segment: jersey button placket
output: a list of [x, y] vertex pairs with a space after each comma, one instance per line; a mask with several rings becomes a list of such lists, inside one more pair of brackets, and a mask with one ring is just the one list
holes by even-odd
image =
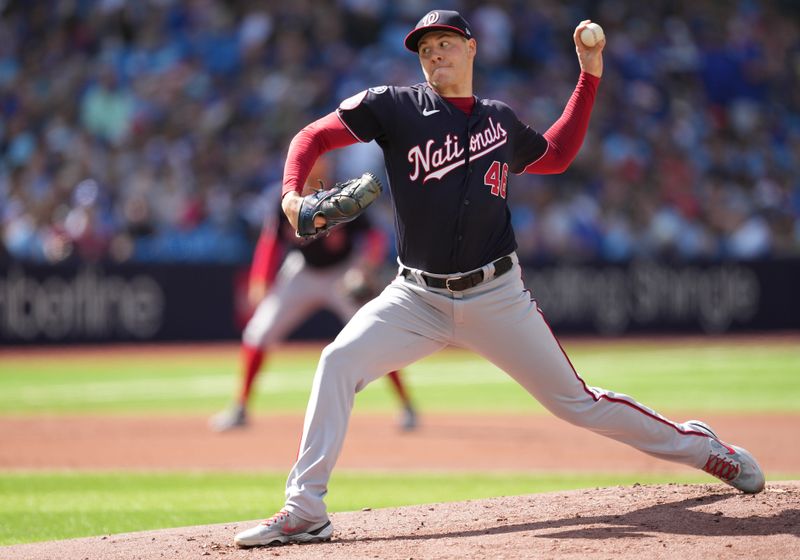
[[469, 200], [472, 193], [472, 176], [475, 165], [471, 160], [471, 136], [481, 120], [481, 111], [479, 105], [476, 104], [471, 115], [467, 119], [463, 137], [463, 141], [465, 148], [465, 172], [463, 176], [463, 180], [462, 203], [458, 211], [457, 232], [458, 234], [454, 246], [456, 263], [460, 264], [465, 258], [463, 247], [464, 230], [469, 230], [469, 225], [466, 219], [467, 208], [470, 204]]
[[467, 124], [466, 132], [464, 140], [466, 148], [465, 161], [466, 170], [464, 178], [464, 186], [463, 203], [459, 212], [458, 223], [458, 234], [456, 238], [456, 248], [457, 260], [461, 261], [462, 249], [461, 243], [463, 240], [464, 215], [466, 211], [465, 207], [470, 205], [469, 197], [472, 171], [474, 166], [471, 160], [471, 154], [469, 149], [471, 133], [473, 126], [471, 123], [472, 117]]

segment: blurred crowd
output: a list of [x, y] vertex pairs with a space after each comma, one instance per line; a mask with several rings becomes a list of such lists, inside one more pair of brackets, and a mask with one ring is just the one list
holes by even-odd
[[[543, 132], [560, 115], [579, 74], [571, 34], [579, 21], [590, 17], [606, 30], [605, 72], [586, 141], [574, 165], [563, 176], [517, 176], [509, 195], [522, 259], [611, 260], [650, 258], [688, 260], [781, 258], [800, 255], [800, 4], [794, 1], [632, 0], [455, 1], [321, 0], [0, 0], [0, 259], [34, 262], [247, 262], [266, 211], [264, 191], [281, 179], [285, 151], [292, 137], [302, 126], [336, 108], [339, 101], [369, 86], [421, 82], [418, 60], [401, 45], [408, 30], [431, 8], [458, 9], [471, 23], [478, 42], [476, 94], [509, 102], [523, 121]], [[342, 180], [368, 169], [381, 173], [380, 154], [374, 146], [354, 146], [336, 154], [336, 176]], [[375, 211], [391, 233], [391, 211], [384, 196]]]

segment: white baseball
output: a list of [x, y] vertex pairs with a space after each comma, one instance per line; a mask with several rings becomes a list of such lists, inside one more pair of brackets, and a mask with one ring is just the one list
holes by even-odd
[[583, 44], [588, 47], [593, 47], [604, 38], [604, 32], [601, 26], [593, 22], [588, 24], [580, 33], [580, 38]]

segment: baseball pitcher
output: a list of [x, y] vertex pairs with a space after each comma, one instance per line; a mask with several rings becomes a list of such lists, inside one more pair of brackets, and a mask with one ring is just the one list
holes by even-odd
[[[424, 16], [405, 38], [405, 47], [417, 55], [426, 81], [409, 87], [379, 86], [361, 92], [342, 102], [337, 111], [305, 127], [291, 143], [285, 168], [283, 210], [296, 229], [304, 201], [299, 193], [312, 162], [324, 151], [357, 142], [375, 141], [383, 151], [395, 213], [399, 265], [397, 278], [375, 299], [360, 309], [321, 356], [307, 410], [298, 458], [287, 481], [285, 507], [271, 518], [235, 536], [239, 547], [330, 540], [333, 530], [324, 502], [331, 473], [342, 447], [355, 394], [385, 371], [401, 368], [450, 345], [471, 349], [502, 369], [556, 416], [660, 458], [702, 469], [745, 493], [756, 493], [764, 488], [764, 475], [752, 455], [745, 450], [722, 442], [708, 426], [698, 421], [674, 422], [625, 395], [588, 385], [571, 364], [522, 279], [508, 204], [514, 175], [560, 173], [570, 165], [583, 141], [603, 70], [604, 38], [589, 48], [578, 38], [591, 21], [581, 21], [572, 35], [581, 71], [575, 89], [560, 118], [543, 134], [521, 122], [506, 103], [476, 96], [473, 91], [473, 62], [479, 45], [466, 20], [457, 12], [435, 9]], [[314, 229], [327, 228], [325, 212], [314, 214]]]

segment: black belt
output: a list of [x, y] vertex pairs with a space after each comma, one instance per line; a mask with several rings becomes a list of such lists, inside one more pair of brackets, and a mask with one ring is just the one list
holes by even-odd
[[[462, 276], [458, 276], [443, 278], [429, 275], [423, 272], [420, 274], [428, 287], [442, 289], [447, 289], [453, 292], [459, 292], [474, 287], [486, 281], [483, 268]], [[493, 262], [495, 271], [494, 276], [496, 278], [508, 272], [513, 267], [513, 259], [509, 256], [504, 256]], [[413, 276], [412, 271], [404, 267], [401, 272], [401, 275], [406, 278]]]

